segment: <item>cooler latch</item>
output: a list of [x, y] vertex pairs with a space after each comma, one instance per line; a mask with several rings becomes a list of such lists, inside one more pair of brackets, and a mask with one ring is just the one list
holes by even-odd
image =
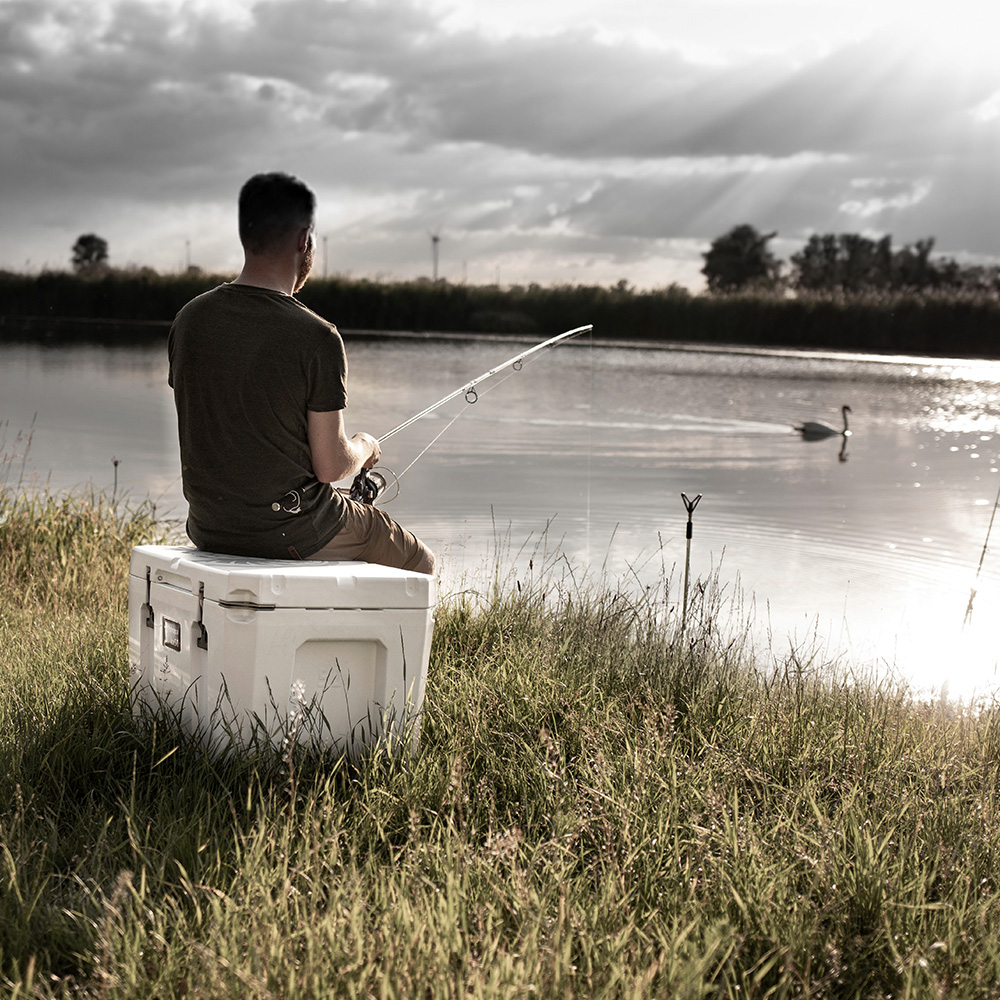
[[200, 582], [199, 587], [198, 610], [198, 619], [195, 624], [198, 630], [198, 636], [196, 643], [198, 647], [204, 650], [208, 650], [208, 633], [203, 621], [204, 588], [204, 584]]
[[154, 613], [151, 604], [151, 568], [146, 566], [146, 599], [141, 609], [141, 613], [144, 619], [144, 623], [147, 628], [154, 629]]

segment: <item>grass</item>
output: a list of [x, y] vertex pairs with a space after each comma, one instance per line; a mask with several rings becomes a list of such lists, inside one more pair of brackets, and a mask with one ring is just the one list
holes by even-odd
[[1000, 914], [998, 910], [1000, 715], [991, 705], [963, 713], [916, 702], [902, 690], [836, 681], [832, 665], [794, 651], [765, 667], [717, 626], [722, 613], [711, 586], [702, 587], [682, 636], [673, 593], [637, 595], [575, 586], [550, 566], [518, 578], [497, 571], [487, 587], [446, 598], [438, 609], [419, 753], [393, 760], [325, 761], [303, 754], [291, 766], [280, 750], [209, 757], [167, 718], [133, 718], [128, 691], [126, 583], [130, 546], [159, 539], [160, 529], [144, 508], [125, 510], [104, 498], [10, 495], [0, 494], [0, 987], [7, 997], [379, 997], [1000, 997]]

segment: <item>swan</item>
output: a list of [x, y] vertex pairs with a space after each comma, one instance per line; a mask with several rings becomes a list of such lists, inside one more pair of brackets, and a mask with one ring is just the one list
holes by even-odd
[[802, 435], [805, 440], [816, 440], [833, 436], [841, 435], [845, 438], [851, 434], [848, 424], [847, 414], [852, 412], [850, 406], [845, 405], [841, 408], [844, 424], [843, 429], [839, 431], [834, 428], [822, 423], [809, 421], [793, 428]]

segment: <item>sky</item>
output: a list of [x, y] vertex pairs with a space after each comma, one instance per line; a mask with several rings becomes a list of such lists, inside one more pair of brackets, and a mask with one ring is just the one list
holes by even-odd
[[813, 233], [890, 234], [896, 247], [932, 236], [936, 254], [968, 263], [1000, 263], [1000, 61], [995, 54], [1000, 4], [985, 0], [359, 0], [0, 0], [0, 268], [29, 272], [68, 268], [74, 239], [91, 231], [108, 241], [111, 265], [173, 272], [192, 264], [217, 272], [237, 272], [243, 259], [236, 234], [236, 197], [242, 181], [256, 172], [281, 169], [304, 179], [317, 193], [318, 273], [389, 280], [430, 277], [436, 236], [439, 276], [453, 282], [571, 284], [703, 287], [702, 257], [712, 240], [743, 222], [775, 235], [770, 248], [785, 259]]

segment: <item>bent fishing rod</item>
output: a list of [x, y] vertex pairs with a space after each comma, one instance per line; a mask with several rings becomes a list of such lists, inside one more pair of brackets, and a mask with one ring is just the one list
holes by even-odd
[[532, 347], [499, 364], [406, 420], [383, 435], [377, 440], [381, 443], [458, 396], [464, 394], [467, 402], [474, 403], [478, 397], [475, 386], [510, 366], [518, 370], [518, 366], [529, 356], [570, 338], [592, 330], [592, 325], [585, 325], [564, 332]]
[[[477, 385], [495, 376], [508, 367], [519, 370], [527, 357], [594, 329], [592, 325], [584, 325], [566, 331], [529, 348], [499, 364], [423, 409], [387, 432], [378, 439], [380, 444], [458, 396], [464, 395], [467, 403], [473, 404], [478, 400]], [[386, 487], [385, 477], [364, 468], [354, 479], [349, 495], [352, 499], [372, 504]]]

